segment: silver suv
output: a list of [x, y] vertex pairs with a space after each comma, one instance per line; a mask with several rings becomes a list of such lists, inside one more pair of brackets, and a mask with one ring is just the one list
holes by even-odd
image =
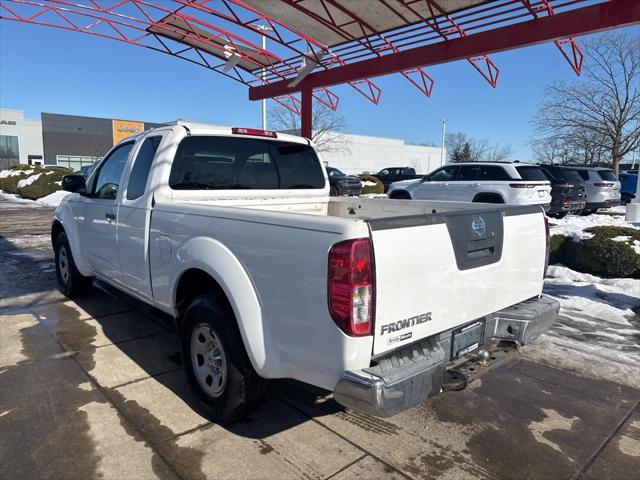
[[583, 215], [594, 213], [600, 208], [607, 208], [620, 205], [621, 197], [620, 191], [621, 185], [613, 170], [605, 168], [571, 166], [577, 171], [584, 181], [586, 188], [586, 204], [583, 211]]

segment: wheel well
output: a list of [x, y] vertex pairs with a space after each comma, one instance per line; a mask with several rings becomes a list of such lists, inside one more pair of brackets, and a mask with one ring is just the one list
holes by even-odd
[[52, 225], [51, 230], [51, 238], [52, 246], [55, 242], [55, 240], [60, 233], [64, 232], [64, 228], [60, 222], [56, 220]]
[[396, 190], [390, 193], [389, 198], [391, 199], [411, 199], [410, 195], [407, 191], [403, 190]]
[[473, 202], [486, 203], [496, 203], [505, 204], [504, 200], [501, 195], [494, 193], [481, 193], [474, 196]]
[[181, 328], [181, 322], [185, 312], [192, 300], [201, 295], [206, 294], [212, 294], [220, 301], [222, 306], [233, 314], [233, 310], [224, 291], [218, 282], [206, 272], [202, 270], [193, 268], [183, 272], [178, 282], [174, 304], [176, 308], [177, 312], [176, 326], [179, 332]]

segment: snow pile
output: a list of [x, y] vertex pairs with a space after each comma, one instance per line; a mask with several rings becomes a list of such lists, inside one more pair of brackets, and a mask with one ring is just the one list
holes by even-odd
[[44, 197], [38, 199], [34, 202], [50, 206], [57, 206], [61, 203], [62, 199], [71, 193], [71, 192], [60, 190], [58, 190]]
[[375, 187], [377, 184], [375, 182], [364, 180], [366, 181], [361, 181], [362, 186], [365, 187]]
[[0, 171], [0, 178], [4, 178], [23, 174], [29, 175], [33, 173], [35, 171], [31, 169], [27, 170], [21, 170], [15, 169], [13, 170], [7, 169], [5, 170]]
[[41, 172], [40, 174], [38, 174], [32, 175], [24, 179], [18, 181], [18, 185], [17, 183], [18, 188], [23, 188], [35, 182], [42, 174]]
[[550, 219], [550, 231], [551, 235], [561, 235], [569, 237], [576, 241], [592, 238], [594, 235], [583, 230], [596, 226], [615, 226], [628, 227], [640, 229], [640, 227], [635, 227], [625, 221], [624, 213], [626, 206], [605, 210], [601, 213], [584, 216], [569, 215], [561, 219]]
[[605, 279], [571, 270], [563, 266], [550, 266], [543, 293], [560, 300], [561, 308], [558, 320], [540, 339], [521, 350], [524, 358], [555, 367], [570, 370], [579, 374], [622, 383], [636, 388], [640, 387], [640, 312], [640, 287], [640, 279]]

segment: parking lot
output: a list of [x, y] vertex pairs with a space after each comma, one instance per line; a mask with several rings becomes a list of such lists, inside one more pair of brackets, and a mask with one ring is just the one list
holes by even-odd
[[[636, 479], [640, 468], [640, 390], [613, 381], [577, 376], [565, 370], [521, 359], [489, 373], [462, 392], [448, 392], [392, 418], [381, 419], [345, 410], [323, 391], [285, 380], [272, 382], [268, 400], [245, 421], [226, 428], [208, 422], [195, 411], [181, 371], [179, 346], [168, 318], [98, 283], [87, 297], [71, 302], [57, 293], [49, 230], [50, 208], [12, 203], [0, 199], [0, 448], [0, 478], [137, 478], [219, 479], [224, 478], [427, 478], [450, 479], [483, 478], [502, 479], [547, 478]], [[635, 334], [635, 349], [640, 343], [640, 335]]]

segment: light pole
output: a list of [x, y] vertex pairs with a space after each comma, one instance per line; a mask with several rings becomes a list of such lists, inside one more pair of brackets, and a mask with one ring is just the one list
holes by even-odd
[[441, 119], [442, 127], [442, 133], [441, 154], [441, 166], [444, 165], [444, 158], [445, 144], [446, 124], [447, 120], [445, 119]]
[[[267, 130], [267, 100], [263, 99], [261, 102], [262, 116], [262, 130]], [[253, 26], [262, 31], [271, 31], [273, 30], [270, 26], [261, 24], [252, 24]], [[266, 36], [262, 33], [262, 50], [265, 51], [266, 49]], [[264, 67], [261, 71], [261, 76], [264, 85], [264, 80], [266, 76], [266, 70]]]

